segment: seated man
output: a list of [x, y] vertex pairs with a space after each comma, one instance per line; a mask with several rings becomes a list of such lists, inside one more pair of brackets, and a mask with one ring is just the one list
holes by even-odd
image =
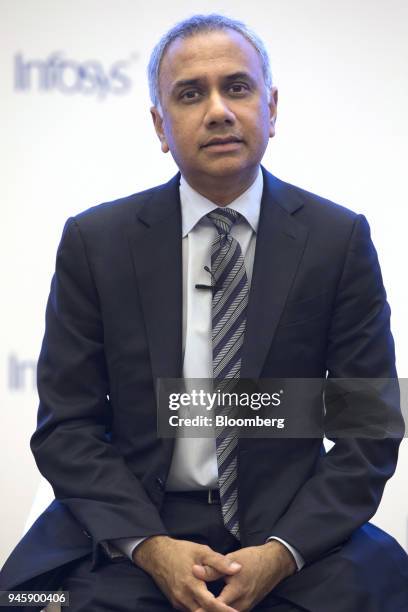
[[[334, 437], [334, 446], [326, 455], [321, 438], [242, 438], [223, 431], [214, 438], [159, 438], [156, 419], [156, 382], [162, 378], [207, 379], [396, 379], [394, 347], [389, 324], [390, 312], [366, 218], [276, 178], [259, 164], [275, 129], [277, 97], [264, 44], [243, 23], [217, 15], [192, 17], [176, 25], [160, 41], [150, 57], [149, 72], [153, 123], [164, 153], [171, 152], [180, 172], [166, 184], [88, 210], [67, 221], [59, 247], [46, 318], [46, 331], [38, 366], [39, 414], [31, 445], [39, 469], [52, 485], [56, 498], [17, 546], [2, 569], [0, 589], [69, 590], [71, 612], [188, 610], [198, 612], [229, 612], [251, 610], [330, 612], [402, 612], [408, 610], [408, 556], [391, 537], [368, 523], [379, 504], [386, 481], [395, 471], [400, 437]], [[372, 397], [375, 411], [399, 409], [391, 400]], [[359, 419], [364, 407], [350, 394], [352, 413]]]

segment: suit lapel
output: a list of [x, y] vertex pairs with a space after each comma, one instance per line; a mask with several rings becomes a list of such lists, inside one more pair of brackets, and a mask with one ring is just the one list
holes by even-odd
[[[179, 193], [179, 173], [166, 184], [154, 190], [137, 214], [134, 228], [131, 232], [131, 246], [138, 287], [140, 293], [151, 357], [153, 378], [182, 378], [182, 249], [181, 216]], [[263, 168], [264, 186], [247, 317], [247, 325], [243, 349], [241, 378], [255, 378], [259, 377], [305, 248], [308, 230], [294, 218], [293, 213], [303, 206], [298, 193], [274, 177]]]
[[259, 378], [290, 289], [303, 254], [307, 239], [308, 231], [291, 215], [302, 206], [298, 195], [283, 183], [274, 177], [263, 168], [264, 180], [264, 187], [261, 205], [261, 211], [247, 315], [247, 324], [243, 349], [241, 372], [241, 378]]
[[179, 173], [166, 184], [154, 190], [142, 208], [138, 211], [134, 229], [131, 233], [131, 246], [138, 287], [140, 295], [150, 351], [153, 377], [155, 382], [159, 378], [179, 378], [182, 374], [182, 251], [181, 216], [179, 193]]

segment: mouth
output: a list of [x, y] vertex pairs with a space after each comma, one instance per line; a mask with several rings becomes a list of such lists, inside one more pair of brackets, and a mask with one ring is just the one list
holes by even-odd
[[242, 144], [243, 141], [237, 137], [233, 136], [227, 136], [222, 138], [218, 137], [215, 137], [211, 139], [202, 146], [202, 148], [223, 148]]
[[237, 137], [233, 136], [227, 136], [222, 138], [218, 137], [214, 137], [204, 144], [201, 148], [205, 150], [210, 151], [214, 153], [232, 153], [236, 151], [239, 151], [243, 143], [243, 141]]

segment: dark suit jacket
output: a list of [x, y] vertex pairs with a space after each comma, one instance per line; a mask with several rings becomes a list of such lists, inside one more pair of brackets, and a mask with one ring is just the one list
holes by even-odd
[[[145, 536], [167, 533], [159, 513], [173, 449], [172, 441], [156, 438], [155, 380], [160, 377], [182, 377], [182, 248], [178, 174], [166, 184], [88, 210], [67, 221], [60, 242], [46, 315], [46, 330], [38, 365], [39, 410], [37, 427], [30, 444], [40, 471], [53, 486], [56, 498], [20, 542], [4, 566], [0, 584], [3, 590], [93, 551], [93, 570], [105, 554], [100, 542], [116, 538]], [[389, 327], [390, 312], [366, 218], [284, 182], [264, 171], [264, 185], [242, 362], [241, 377], [332, 377], [396, 377], [394, 347]], [[239, 511], [243, 546], [261, 544], [273, 533], [299, 550], [308, 564], [348, 539], [356, 528], [366, 522], [377, 509], [385, 483], [395, 469], [399, 439], [391, 438], [382, 440], [340, 439], [328, 455], [323, 454], [321, 439], [240, 439], [239, 444]]]

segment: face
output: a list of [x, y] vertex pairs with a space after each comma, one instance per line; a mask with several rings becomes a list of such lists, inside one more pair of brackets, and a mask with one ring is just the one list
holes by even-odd
[[155, 127], [163, 152], [170, 151], [181, 172], [193, 187], [208, 179], [239, 178], [255, 176], [270, 137], [274, 136], [276, 112], [277, 92], [275, 88], [268, 92], [265, 85], [260, 58], [254, 47], [240, 33], [231, 30], [197, 34], [186, 39], [177, 39], [170, 44], [162, 60], [159, 77], [160, 98], [162, 111], [154, 106], [151, 110]]

